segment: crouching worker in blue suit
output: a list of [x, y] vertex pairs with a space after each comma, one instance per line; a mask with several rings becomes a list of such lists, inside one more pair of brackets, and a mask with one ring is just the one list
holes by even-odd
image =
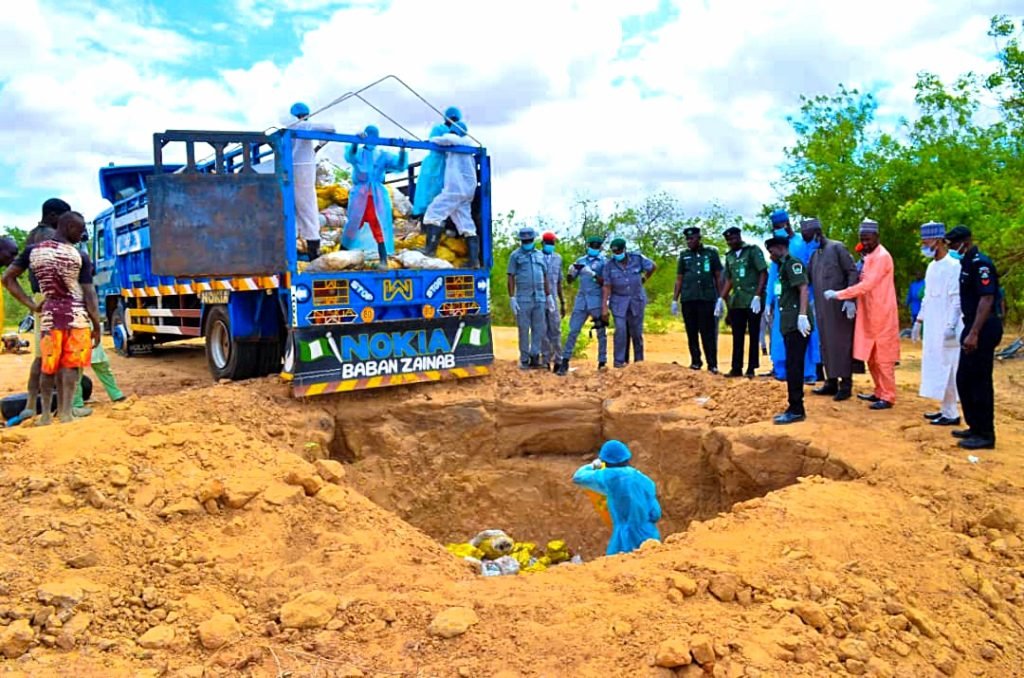
[[661, 508], [656, 497], [656, 486], [650, 478], [630, 465], [631, 452], [625, 444], [617, 440], [609, 440], [601, 447], [598, 459], [578, 469], [573, 476], [573, 482], [606, 497], [608, 510], [612, 520], [612, 534], [606, 551], [607, 555], [630, 552], [640, 547], [643, 542], [650, 539], [660, 540], [660, 534], [655, 524], [662, 518]]

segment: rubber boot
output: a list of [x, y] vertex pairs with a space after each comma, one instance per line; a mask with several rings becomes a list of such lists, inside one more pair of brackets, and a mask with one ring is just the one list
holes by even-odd
[[468, 252], [468, 256], [467, 267], [475, 269], [481, 267], [480, 258], [480, 248], [479, 237], [474, 235], [475, 236], [465, 236], [465, 240]]
[[557, 363], [557, 367], [554, 373], [559, 376], [566, 376], [568, 372], [569, 368], [569, 359], [563, 359]]
[[386, 246], [384, 243], [378, 243], [378, 249], [379, 259], [377, 267], [382, 270], [388, 270], [388, 256]]
[[852, 394], [852, 379], [842, 378], [840, 381], [839, 387], [837, 392], [833, 398], [836, 401], [843, 401], [851, 398]]
[[319, 254], [320, 240], [306, 240], [306, 246], [308, 258], [310, 262], [311, 262], [318, 258]]
[[442, 227], [438, 225], [428, 224], [425, 226], [427, 233], [425, 248], [421, 251], [428, 257], [435, 257], [442, 233]]
[[531, 355], [529, 362], [529, 369], [543, 369], [544, 367], [542, 363], [539, 355]]

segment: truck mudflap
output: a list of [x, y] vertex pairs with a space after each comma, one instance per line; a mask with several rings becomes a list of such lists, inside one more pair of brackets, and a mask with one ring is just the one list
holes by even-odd
[[346, 325], [337, 324], [291, 329], [288, 335], [282, 377], [292, 382], [293, 396], [303, 397], [389, 386], [488, 375], [494, 358], [489, 314]]

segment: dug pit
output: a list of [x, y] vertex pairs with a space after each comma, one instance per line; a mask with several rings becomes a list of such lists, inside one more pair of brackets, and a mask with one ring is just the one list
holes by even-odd
[[483, 529], [502, 529], [518, 540], [542, 543], [563, 538], [572, 550], [588, 560], [603, 554], [609, 533], [587, 496], [570, 481], [578, 466], [591, 460], [604, 439], [616, 438], [627, 442], [634, 454], [634, 465], [654, 479], [664, 514], [659, 527], [663, 536], [686, 529], [692, 520], [702, 520], [730, 510], [733, 505], [794, 484], [799, 477], [818, 475], [835, 480], [851, 480], [859, 475], [852, 466], [803, 440], [768, 429], [712, 427], [689, 412], [676, 408], [659, 412], [622, 407], [609, 400], [586, 398], [537, 403], [474, 400], [435, 402], [427, 400], [386, 411], [371, 401], [336, 400], [331, 406], [335, 425], [329, 444], [331, 456], [348, 463], [348, 479], [357, 490], [443, 543], [466, 541]]

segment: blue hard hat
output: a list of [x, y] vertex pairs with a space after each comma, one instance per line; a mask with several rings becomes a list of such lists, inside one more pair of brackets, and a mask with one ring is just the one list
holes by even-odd
[[461, 120], [462, 116], [461, 112], [459, 108], [454, 106], [450, 106], [445, 110], [444, 114], [446, 118], [455, 121]]
[[608, 440], [602, 446], [599, 453], [599, 459], [609, 464], [616, 464], [624, 462], [630, 459], [632, 455], [628, 447], [623, 443], [617, 440]]
[[772, 212], [770, 216], [771, 222], [773, 225], [791, 221], [786, 210], [781, 209], [777, 209]]
[[459, 136], [466, 136], [468, 132], [468, 127], [464, 121], [458, 121], [453, 123], [451, 127], [451, 132]]
[[536, 231], [531, 227], [522, 227], [519, 231], [519, 238], [521, 241], [534, 240], [536, 237]]
[[364, 133], [369, 137], [379, 137], [380, 135], [378, 126], [373, 125], [369, 125], [364, 129]]
[[295, 117], [306, 116], [310, 115], [310, 109], [306, 104], [301, 102], [297, 102], [292, 105], [290, 111], [291, 115]]

